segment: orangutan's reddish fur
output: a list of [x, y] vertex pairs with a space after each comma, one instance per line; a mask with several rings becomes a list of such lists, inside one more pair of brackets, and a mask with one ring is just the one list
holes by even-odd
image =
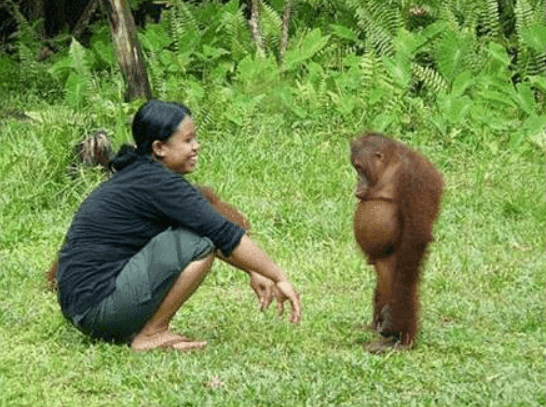
[[410, 346], [415, 342], [417, 333], [418, 288], [422, 263], [428, 244], [433, 240], [432, 229], [438, 214], [443, 187], [442, 177], [429, 161], [419, 154], [400, 143], [376, 133], [366, 133], [351, 145], [351, 161], [359, 176], [356, 194], [359, 200], [354, 216], [354, 231], [355, 237], [369, 261], [375, 267], [377, 278], [374, 300], [373, 328], [387, 338], [379, 347]]

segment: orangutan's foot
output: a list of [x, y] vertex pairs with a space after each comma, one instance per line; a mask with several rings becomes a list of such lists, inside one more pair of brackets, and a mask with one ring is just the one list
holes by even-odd
[[411, 348], [413, 344], [406, 345], [402, 345], [398, 338], [394, 337], [390, 337], [388, 338], [383, 338], [380, 340], [367, 343], [364, 345], [364, 349], [371, 353], [380, 354], [391, 351], [401, 351], [406, 350]]

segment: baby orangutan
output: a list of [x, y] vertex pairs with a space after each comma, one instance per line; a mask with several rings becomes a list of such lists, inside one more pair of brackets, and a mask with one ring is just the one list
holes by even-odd
[[366, 349], [378, 353], [394, 347], [411, 347], [417, 337], [418, 287], [422, 263], [428, 244], [433, 240], [432, 229], [438, 214], [443, 186], [442, 177], [429, 161], [402, 144], [377, 133], [366, 133], [351, 145], [351, 162], [358, 174], [356, 195], [359, 200], [354, 217], [354, 235], [371, 264], [375, 267], [377, 278], [374, 300], [373, 329], [386, 338], [382, 342], [369, 344]]

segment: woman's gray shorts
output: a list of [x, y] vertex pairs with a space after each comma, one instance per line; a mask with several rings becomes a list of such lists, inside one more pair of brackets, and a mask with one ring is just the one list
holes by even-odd
[[93, 337], [118, 342], [130, 342], [132, 338], [154, 314], [178, 277], [187, 266], [191, 262], [207, 256], [214, 250], [214, 245], [208, 238], [199, 236], [188, 230], [181, 228], [173, 229], [168, 229], [154, 237], [141, 251], [134, 255], [118, 275], [116, 281], [116, 290], [95, 307], [91, 308], [85, 316], [77, 325], [79, 329]]

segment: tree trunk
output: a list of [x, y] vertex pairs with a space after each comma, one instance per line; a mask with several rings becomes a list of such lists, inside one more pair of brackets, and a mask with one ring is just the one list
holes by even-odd
[[84, 10], [79, 17], [77, 21], [72, 29], [71, 33], [75, 38], [79, 40], [85, 29], [90, 19], [98, 4], [99, 0], [89, 0]]
[[44, 0], [34, 0], [32, 3], [32, 8], [30, 21], [35, 21], [40, 19], [41, 21], [38, 32], [41, 39], [46, 37], [45, 22], [45, 4]]
[[141, 49], [138, 40], [135, 24], [127, 0], [101, 0], [111, 26], [112, 32], [112, 36], [117, 52], [119, 62], [128, 87], [125, 97], [126, 101], [130, 101], [137, 97], [145, 96], [148, 100], [152, 98], [152, 94]]
[[257, 49], [258, 55], [265, 56], [265, 51], [262, 37], [259, 29], [258, 22], [258, 6], [259, 0], [252, 0], [251, 11], [251, 16], [249, 22], [250, 27], [252, 35], [254, 39]]
[[291, 9], [291, 0], [286, 0], [285, 8], [284, 10], [282, 22], [281, 37], [279, 49], [279, 61], [281, 65], [282, 65], [288, 42], [288, 32], [289, 24]]

